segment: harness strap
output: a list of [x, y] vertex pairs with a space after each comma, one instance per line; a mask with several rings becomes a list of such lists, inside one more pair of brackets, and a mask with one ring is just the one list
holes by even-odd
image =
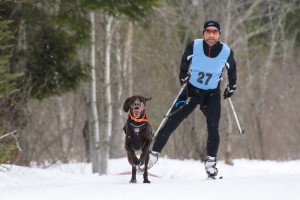
[[146, 124], [144, 123], [140, 125], [135, 125], [131, 123], [129, 123], [130, 125], [136, 128], [140, 128]]

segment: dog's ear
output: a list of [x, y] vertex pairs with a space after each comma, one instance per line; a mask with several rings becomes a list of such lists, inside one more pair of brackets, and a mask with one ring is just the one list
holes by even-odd
[[130, 107], [129, 103], [132, 97], [130, 97], [126, 99], [123, 105], [123, 110], [126, 112], [128, 112], [130, 108]]
[[139, 98], [145, 105], [146, 103], [146, 102], [151, 100], [152, 98], [151, 97], [147, 98], [143, 96], [139, 96]]
[[146, 102], [151, 100], [153, 98], [150, 97], [148, 98], [141, 96], [141, 100], [146, 106]]
[[150, 96], [149, 98], [145, 98], [145, 100], [146, 102], [151, 100], [152, 98]]

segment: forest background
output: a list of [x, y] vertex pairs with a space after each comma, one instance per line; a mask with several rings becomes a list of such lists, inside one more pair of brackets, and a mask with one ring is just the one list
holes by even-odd
[[[234, 50], [238, 73], [237, 89], [232, 99], [242, 127], [247, 131], [245, 135], [240, 136], [228, 100], [222, 100], [222, 114], [220, 126], [221, 141], [218, 158], [230, 164], [233, 158], [284, 160], [300, 159], [300, 116], [299, 112], [300, 98], [300, 90], [298, 86], [300, 79], [300, 0], [227, 0], [223, 1], [177, 0], [114, 1], [66, 0], [45, 0], [41, 1], [27, 0], [0, 0], [0, 7], [0, 136], [0, 163], [12, 162], [21, 165], [27, 166], [33, 163], [46, 167], [57, 162], [93, 162], [93, 172], [106, 173], [107, 159], [125, 157], [123, 128], [127, 115], [122, 109], [123, 103], [129, 95], [138, 94], [153, 98], [147, 105], [147, 115], [155, 132], [180, 89], [178, 76], [181, 57], [187, 44], [197, 38], [202, 38], [202, 27], [204, 22], [211, 19], [219, 21], [222, 29], [221, 41], [227, 44]], [[198, 109], [182, 123], [172, 136], [162, 152], [162, 156], [179, 159], [193, 159], [202, 160], [206, 154], [206, 142], [207, 134], [205, 118]], [[228, 83], [225, 69], [221, 86], [222, 92]]]

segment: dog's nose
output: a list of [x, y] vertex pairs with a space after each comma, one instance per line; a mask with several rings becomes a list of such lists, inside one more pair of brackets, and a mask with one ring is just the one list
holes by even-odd
[[134, 107], [140, 107], [140, 103], [139, 102], [135, 102], [134, 105]]

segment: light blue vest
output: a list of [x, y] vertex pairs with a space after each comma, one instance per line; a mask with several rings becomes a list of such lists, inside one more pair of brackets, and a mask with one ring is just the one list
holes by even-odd
[[222, 49], [218, 56], [214, 58], [207, 57], [204, 53], [203, 46], [203, 39], [195, 39], [194, 42], [193, 51], [193, 55], [190, 67], [191, 76], [189, 80], [190, 83], [194, 86], [200, 89], [207, 90], [212, 89], [216, 89], [221, 78], [223, 72], [223, 68], [224, 68], [230, 54], [230, 49], [226, 44], [222, 43], [223, 45]]

